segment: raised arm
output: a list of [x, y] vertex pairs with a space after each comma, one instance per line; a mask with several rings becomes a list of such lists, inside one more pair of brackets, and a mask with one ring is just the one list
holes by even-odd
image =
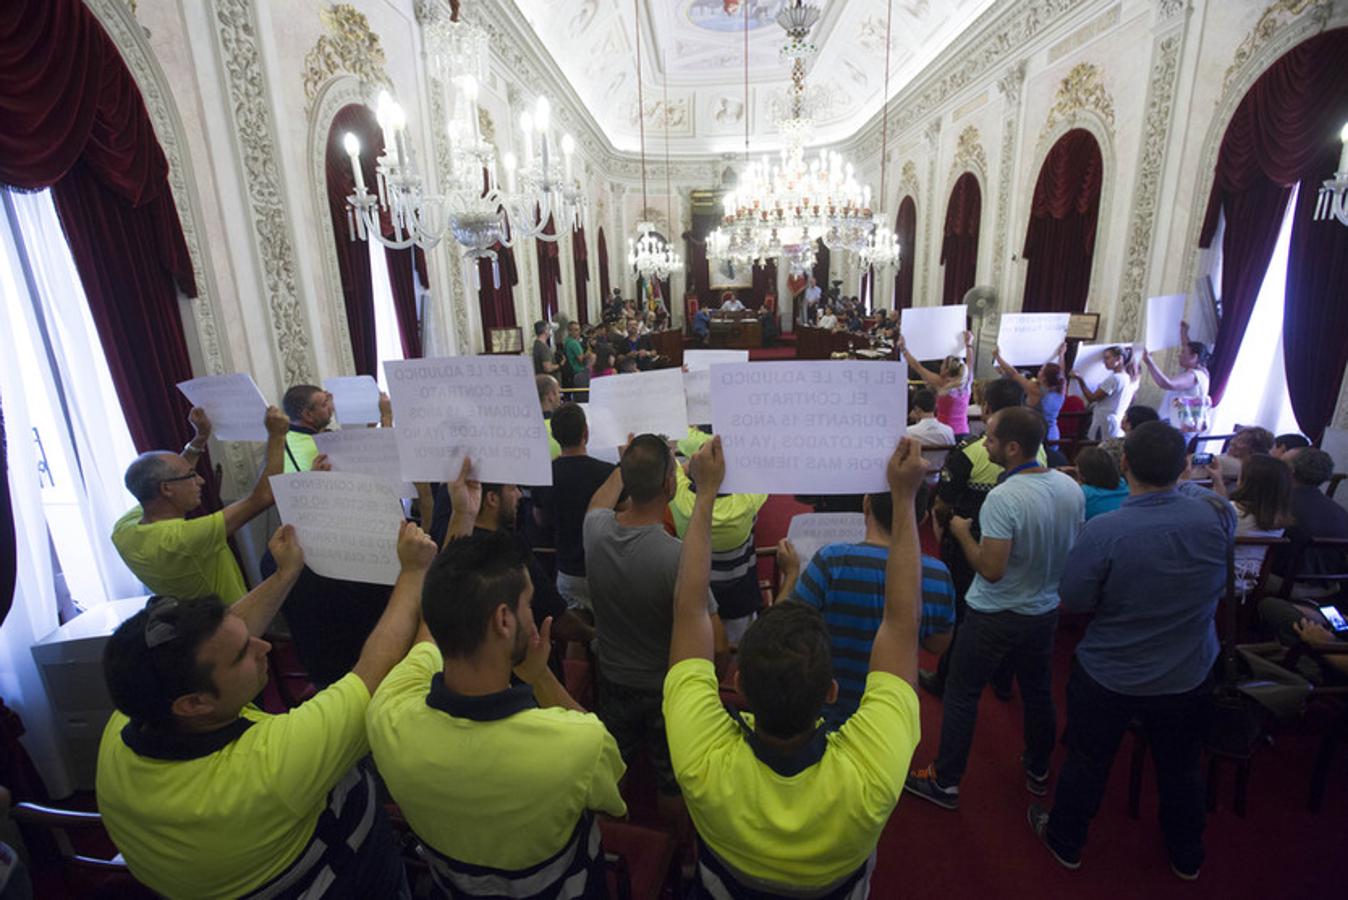
[[1104, 399], [1108, 394], [1103, 388], [1098, 388], [1094, 390], [1090, 389], [1082, 377], [1078, 374], [1074, 372], [1070, 374], [1069, 378], [1077, 382], [1084, 398], [1089, 402], [1098, 402]]
[[437, 552], [434, 542], [415, 524], [403, 522], [399, 532], [397, 548], [401, 569], [385, 610], [362, 648], [361, 654], [352, 671], [362, 680], [372, 695], [384, 677], [406, 655], [421, 624], [420, 612], [421, 596], [425, 575]]
[[607, 479], [592, 496], [587, 511], [602, 509], [614, 509], [621, 495], [623, 486], [620, 466], [615, 466]]
[[264, 634], [303, 570], [304, 564], [303, 551], [291, 525], [282, 525], [268, 542], [268, 548], [276, 563], [276, 571], [230, 607], [230, 612], [244, 620], [251, 635], [260, 637]]
[[472, 534], [481, 505], [481, 483], [468, 478], [472, 460], [465, 455], [458, 478], [450, 483], [449, 490], [451, 501], [451, 519], [442, 544], [441, 550], [452, 541]]
[[700, 447], [690, 462], [691, 475], [698, 487], [694, 506], [684, 538], [675, 589], [673, 630], [671, 636], [669, 663], [671, 667], [683, 660], [694, 658], [715, 660], [715, 636], [707, 600], [710, 588], [711, 544], [711, 526], [714, 501], [726, 474], [720, 436]]
[[286, 436], [289, 429], [289, 420], [278, 407], [268, 406], [264, 421], [268, 436], [266, 446], [264, 467], [250, 493], [244, 497], [226, 506], [223, 511], [226, 534], [233, 535], [240, 527], [271, 506], [274, 501], [269, 477], [282, 473], [284, 466]]
[[898, 339], [898, 346], [909, 366], [916, 370], [924, 382], [934, 390], [938, 390], [944, 386], [944, 381], [938, 373], [934, 373], [921, 364], [907, 349], [905, 340], [901, 335]]
[[546, 617], [541, 628], [535, 630], [529, 641], [525, 659], [513, 669], [516, 676], [531, 686], [537, 703], [541, 708], [557, 707], [584, 712], [584, 708], [573, 698], [548, 666], [548, 660], [552, 644], [552, 617]]
[[780, 603], [791, 597], [799, 577], [800, 565], [799, 557], [790, 541], [784, 538], [777, 544], [777, 567], [780, 579], [780, 585], [774, 601]]
[[870, 670], [891, 673], [916, 687], [919, 624], [921, 607], [921, 564], [914, 504], [915, 495], [926, 476], [926, 467], [921, 455], [920, 442], [903, 437], [890, 458], [887, 469], [893, 508], [890, 543], [885, 578], [885, 606], [882, 620], [874, 639], [870, 660]]
[[1144, 350], [1142, 356], [1143, 362], [1158, 386], [1165, 390], [1171, 391], [1186, 390], [1192, 387], [1196, 381], [1193, 371], [1185, 370], [1178, 374], [1173, 378], [1166, 376], [1153, 359], [1148, 351]]
[[1000, 347], [996, 346], [994, 350], [994, 361], [1000, 370], [1019, 384], [1028, 396], [1027, 398], [1031, 403], [1037, 400], [1040, 390], [1037, 381], [1028, 378], [1004, 359], [1000, 353]]
[[189, 414], [189, 422], [194, 430], [194, 436], [183, 449], [180, 454], [189, 465], [195, 466], [201, 455], [205, 451], [212, 428], [211, 422], [204, 409], [200, 407], [193, 407]]

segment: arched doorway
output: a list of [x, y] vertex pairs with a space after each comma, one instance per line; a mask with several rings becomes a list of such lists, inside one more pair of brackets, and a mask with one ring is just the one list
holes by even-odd
[[1081, 312], [1085, 310], [1090, 284], [1101, 192], [1103, 163], [1099, 144], [1091, 133], [1083, 129], [1073, 129], [1064, 134], [1052, 147], [1042, 165], [1036, 182], [1022, 255], [1028, 262], [1023, 307], [1024, 312]]
[[909, 309], [913, 304], [913, 291], [915, 264], [916, 205], [913, 196], [907, 195], [901, 202], [896, 217], [894, 229], [900, 248], [900, 261], [895, 275], [894, 290], [894, 309]]
[[981, 213], [981, 190], [975, 173], [965, 172], [957, 180], [952, 190], [946, 212], [940, 261], [944, 268], [942, 305], [959, 305], [965, 294], [975, 283]]

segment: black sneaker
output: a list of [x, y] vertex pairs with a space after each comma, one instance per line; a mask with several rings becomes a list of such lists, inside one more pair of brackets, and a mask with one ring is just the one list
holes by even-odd
[[1052, 855], [1062, 866], [1070, 870], [1080, 869], [1081, 864], [1080, 859], [1069, 859], [1060, 854], [1046, 838], [1046, 830], [1050, 813], [1038, 804], [1030, 804], [1027, 810], [1027, 820], [1031, 829]]
[[1046, 796], [1048, 792], [1049, 772], [1047, 767], [1042, 774], [1037, 774], [1031, 771], [1024, 756], [1022, 756], [1022, 763], [1024, 768], [1026, 779], [1025, 785], [1028, 792], [1039, 797]]
[[1175, 863], [1171, 861], [1171, 868], [1173, 873], [1182, 880], [1189, 881], [1196, 881], [1199, 877], [1200, 871], [1197, 867], [1191, 871], [1186, 871], [1182, 869]]
[[918, 676], [919, 686], [923, 689], [935, 697], [940, 698], [943, 694], [944, 683], [940, 678], [937, 672], [923, 669], [919, 669]]
[[959, 786], [945, 787], [938, 784], [933, 765], [925, 768], [914, 770], [905, 780], [904, 790], [923, 798], [944, 809], [953, 810], [958, 808]]

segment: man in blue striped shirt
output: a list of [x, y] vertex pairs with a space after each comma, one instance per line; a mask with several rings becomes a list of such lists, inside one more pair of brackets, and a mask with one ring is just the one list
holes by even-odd
[[[866, 494], [863, 503], [867, 532], [862, 542], [829, 544], [818, 551], [798, 579], [799, 561], [787, 541], [779, 545], [778, 564], [783, 576], [780, 595], [821, 609], [830, 634], [834, 669], [839, 688], [837, 701], [824, 709], [829, 725], [838, 726], [856, 710], [865, 686], [872, 643], [883, 616], [885, 575], [892, 517], [892, 500], [888, 493]], [[949, 571], [941, 560], [922, 554], [922, 607], [919, 637], [922, 648], [939, 655], [948, 645], [955, 621], [954, 590]], [[919, 528], [927, 513], [928, 492], [924, 483], [915, 498]]]

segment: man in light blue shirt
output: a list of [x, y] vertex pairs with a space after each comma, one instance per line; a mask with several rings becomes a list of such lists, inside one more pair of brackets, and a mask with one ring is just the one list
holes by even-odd
[[1025, 750], [1022, 757], [1028, 791], [1042, 797], [1047, 791], [1049, 762], [1056, 735], [1056, 718], [1051, 692], [1051, 657], [1057, 618], [1059, 580], [1070, 548], [1084, 519], [1084, 498], [1075, 481], [1060, 472], [1047, 469], [1036, 460], [1044, 435], [1043, 417], [1026, 407], [1012, 407], [996, 412], [989, 421], [985, 445], [989, 460], [1005, 468], [1001, 481], [989, 493], [978, 514], [982, 540], [973, 539], [970, 519], [953, 517], [949, 528], [976, 574], [966, 598], [968, 611], [955, 640], [945, 689], [941, 739], [936, 762], [909, 775], [905, 789], [946, 809], [955, 809], [975, 727], [978, 702], [985, 685], [1005, 659], [1020, 685], [1024, 711]]
[[1067, 758], [1060, 774], [1052, 812], [1031, 805], [1029, 823], [1062, 865], [1077, 869], [1091, 819], [1097, 809], [1122, 736], [1132, 718], [1141, 719], [1155, 761], [1160, 794], [1159, 817], [1174, 872], [1186, 881], [1196, 878], [1203, 859], [1204, 789], [1200, 766], [1205, 706], [1212, 692], [1211, 672], [1219, 651], [1213, 616], [1226, 584], [1229, 547], [1235, 536], [1236, 516], [1229, 503], [1195, 484], [1175, 484], [1185, 467], [1185, 436], [1164, 422], [1148, 422], [1133, 429], [1126, 438], [1122, 467], [1131, 492], [1121, 508], [1088, 521], [1070, 554], [1059, 586], [1064, 610], [1095, 613], [1077, 650], [1067, 690]]

